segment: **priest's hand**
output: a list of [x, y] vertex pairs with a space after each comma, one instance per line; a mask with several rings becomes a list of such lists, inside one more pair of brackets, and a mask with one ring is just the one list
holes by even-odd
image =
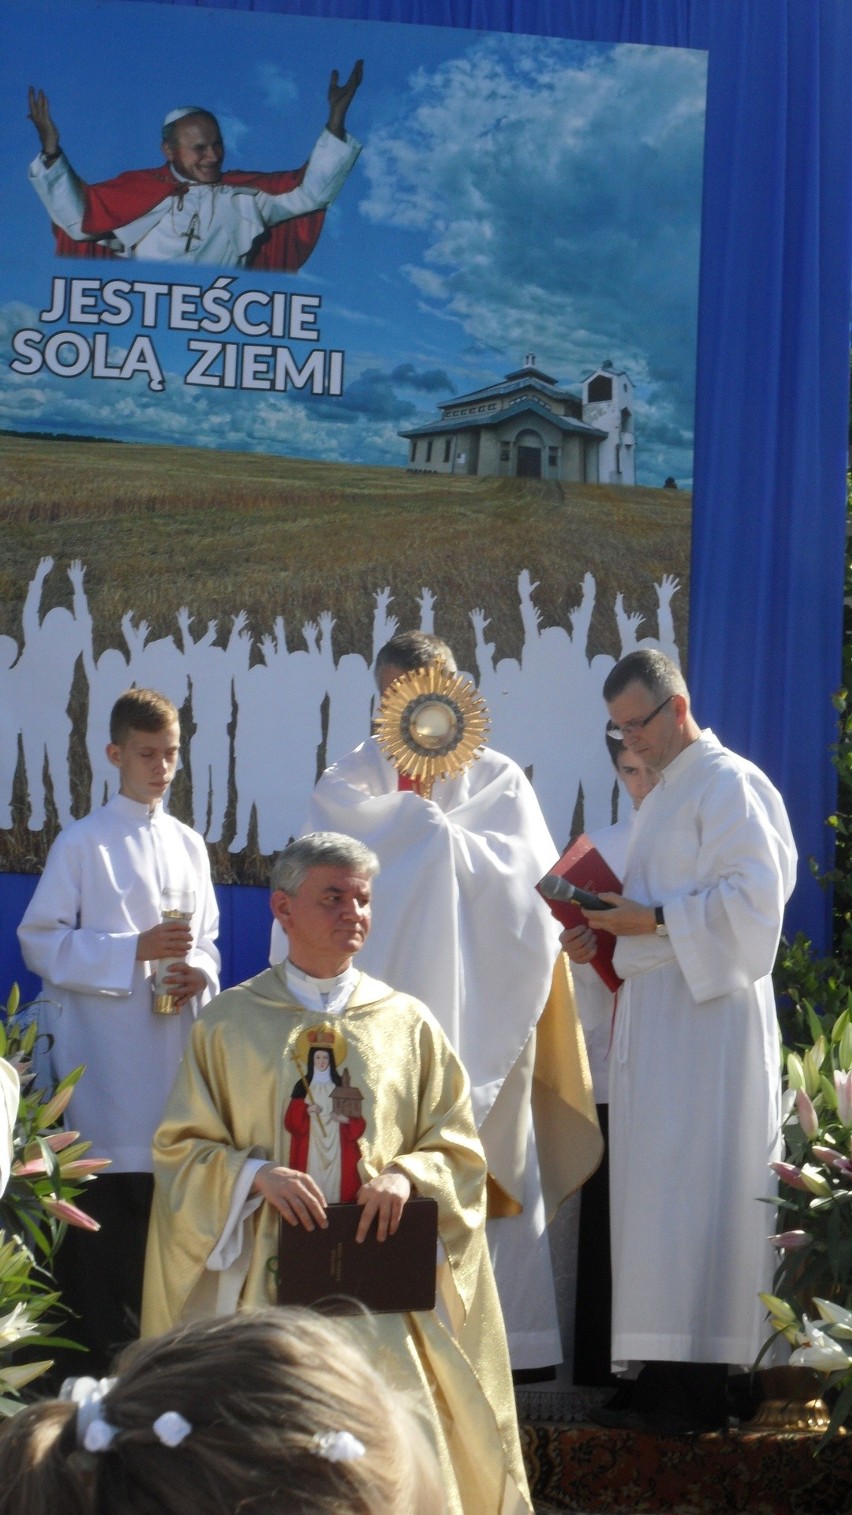
[[383, 1243], [389, 1235], [394, 1235], [398, 1228], [404, 1206], [411, 1194], [411, 1182], [401, 1171], [389, 1168], [362, 1186], [356, 1197], [357, 1203], [363, 1206], [363, 1213], [354, 1239], [359, 1243], [364, 1240], [375, 1216], [376, 1220], [376, 1239]]
[[563, 950], [572, 962], [579, 964], [590, 962], [596, 954], [598, 947], [598, 943], [594, 930], [589, 925], [579, 925], [574, 927], [565, 928], [560, 935], [560, 943]]
[[29, 116], [38, 131], [43, 155], [49, 159], [57, 157], [59, 152], [59, 132], [50, 115], [49, 102], [43, 91], [37, 91], [30, 85], [28, 92]]
[[346, 84], [341, 86], [337, 70], [332, 71], [328, 88], [329, 116], [325, 129], [342, 140], [345, 140], [345, 119], [350, 104], [361, 82], [363, 74], [363, 60], [359, 59], [355, 64]]
[[252, 1192], [258, 1193], [281, 1214], [284, 1220], [293, 1227], [300, 1224], [310, 1232], [318, 1226], [322, 1229], [327, 1228], [326, 1201], [318, 1185], [310, 1175], [297, 1170], [274, 1164], [270, 1162], [259, 1169], [255, 1175], [252, 1185]]
[[656, 919], [654, 907], [626, 899], [617, 894], [602, 892], [599, 897], [610, 904], [615, 908], [595, 911], [582, 911], [586, 918], [597, 930], [605, 930], [617, 936], [625, 935], [629, 936], [654, 934], [656, 930]]

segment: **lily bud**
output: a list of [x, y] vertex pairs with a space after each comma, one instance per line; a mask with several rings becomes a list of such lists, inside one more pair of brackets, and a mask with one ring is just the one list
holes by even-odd
[[759, 1297], [770, 1314], [790, 1325], [797, 1321], [797, 1315], [791, 1306], [781, 1298], [765, 1292], [760, 1292]]
[[53, 1366], [53, 1360], [49, 1359], [25, 1364], [9, 1364], [0, 1367], [0, 1389], [10, 1390], [16, 1392], [48, 1369]]
[[811, 1234], [803, 1230], [792, 1230], [769, 1236], [768, 1239], [773, 1246], [780, 1250], [796, 1250], [808, 1246], [812, 1240]]
[[61, 1221], [81, 1229], [92, 1231], [100, 1231], [100, 1224], [74, 1204], [67, 1200], [43, 1197], [41, 1203], [44, 1209]]
[[832, 1045], [839, 1043], [847, 1027], [850, 1023], [848, 1008], [838, 1017], [833, 1026], [830, 1033]]
[[791, 1345], [795, 1346], [798, 1340], [798, 1318], [790, 1305], [779, 1297], [766, 1293], [760, 1292], [759, 1297], [767, 1309], [772, 1327], [776, 1332], [783, 1335]]
[[796, 1091], [796, 1106], [799, 1124], [803, 1134], [809, 1142], [819, 1133], [819, 1120], [813, 1103], [806, 1090], [800, 1089]]
[[815, 1195], [828, 1198], [831, 1194], [831, 1187], [821, 1172], [814, 1166], [806, 1163], [802, 1165], [800, 1172], [801, 1178], [806, 1188]]
[[823, 1098], [826, 1109], [833, 1110], [837, 1110], [837, 1094], [833, 1079], [829, 1079], [823, 1074], [820, 1081]]
[[811, 1147], [811, 1153], [817, 1160], [829, 1166], [833, 1166], [838, 1155], [835, 1149], [821, 1144], [814, 1143]]
[[43, 1139], [46, 1145], [55, 1153], [59, 1152], [79, 1141], [80, 1133], [76, 1131], [62, 1131], [46, 1135]]
[[852, 1066], [852, 1023], [847, 1023], [841, 1038], [839, 1048], [839, 1055], [842, 1068], [848, 1071]]
[[801, 1169], [792, 1164], [782, 1161], [774, 1161], [769, 1166], [787, 1185], [799, 1190], [808, 1190], [808, 1185], [803, 1181]]
[[44, 1157], [40, 1156], [28, 1160], [15, 1162], [11, 1169], [12, 1176], [16, 1178], [29, 1178], [45, 1176], [48, 1172]]
[[802, 1059], [795, 1052], [789, 1052], [787, 1059], [787, 1082], [789, 1087], [795, 1089], [805, 1088], [805, 1077]]
[[852, 1310], [846, 1309], [831, 1301], [815, 1297], [814, 1302], [817, 1306], [821, 1317], [832, 1326], [834, 1335], [839, 1338], [847, 1338], [852, 1339]]
[[834, 1082], [837, 1099], [838, 1118], [845, 1127], [852, 1127], [852, 1070], [844, 1072], [836, 1070], [834, 1074]]
[[73, 1086], [69, 1086], [55, 1094], [51, 1100], [37, 1111], [41, 1128], [45, 1128], [55, 1123], [64, 1112], [68, 1105], [74, 1093]]
[[112, 1158], [92, 1158], [76, 1159], [61, 1165], [62, 1179], [73, 1179], [87, 1177], [112, 1165]]
[[816, 1056], [817, 1048], [807, 1049], [802, 1059], [803, 1074], [806, 1092], [812, 1097], [820, 1090], [820, 1066], [823, 1058]]

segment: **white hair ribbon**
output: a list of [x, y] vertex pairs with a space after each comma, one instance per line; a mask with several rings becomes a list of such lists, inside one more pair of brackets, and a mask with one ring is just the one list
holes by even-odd
[[152, 1429], [160, 1442], [170, 1448], [176, 1448], [192, 1432], [192, 1425], [177, 1411], [167, 1411], [160, 1415], [153, 1423]]
[[108, 1448], [117, 1432], [117, 1428], [109, 1424], [103, 1415], [102, 1402], [116, 1382], [115, 1378], [96, 1379], [84, 1376], [64, 1380], [59, 1395], [61, 1400], [74, 1403], [76, 1407], [76, 1440], [78, 1446], [92, 1453], [102, 1452]]
[[366, 1449], [363, 1443], [348, 1431], [329, 1431], [318, 1433], [312, 1438], [312, 1445], [317, 1455], [331, 1462], [345, 1462], [358, 1460], [365, 1455]]

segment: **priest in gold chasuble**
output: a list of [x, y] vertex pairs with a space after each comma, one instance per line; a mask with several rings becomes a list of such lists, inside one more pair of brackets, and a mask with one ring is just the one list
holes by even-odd
[[325, 1206], [342, 1198], [362, 1204], [361, 1234], [374, 1226], [379, 1240], [396, 1231], [404, 1205], [412, 1194], [437, 1200], [439, 1237], [436, 1310], [347, 1320], [394, 1383], [417, 1391], [427, 1410], [452, 1515], [520, 1515], [531, 1510], [519, 1441], [507, 1348], [484, 1232], [486, 1164], [473, 1121], [467, 1076], [432, 1014], [415, 999], [359, 972], [351, 962], [370, 929], [370, 882], [379, 864], [362, 842], [320, 832], [291, 844], [273, 866], [271, 906], [288, 937], [288, 959], [211, 1002], [196, 1023], [154, 1147], [156, 1184], [146, 1268], [142, 1334], [156, 1334], [182, 1319], [275, 1302], [278, 1221], [311, 1229], [325, 1224]]

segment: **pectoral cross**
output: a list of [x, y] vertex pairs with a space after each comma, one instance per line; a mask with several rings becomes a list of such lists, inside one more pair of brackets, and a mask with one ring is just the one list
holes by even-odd
[[184, 252], [188, 254], [192, 248], [193, 241], [200, 242], [200, 223], [198, 213], [194, 212], [190, 221], [186, 234]]

